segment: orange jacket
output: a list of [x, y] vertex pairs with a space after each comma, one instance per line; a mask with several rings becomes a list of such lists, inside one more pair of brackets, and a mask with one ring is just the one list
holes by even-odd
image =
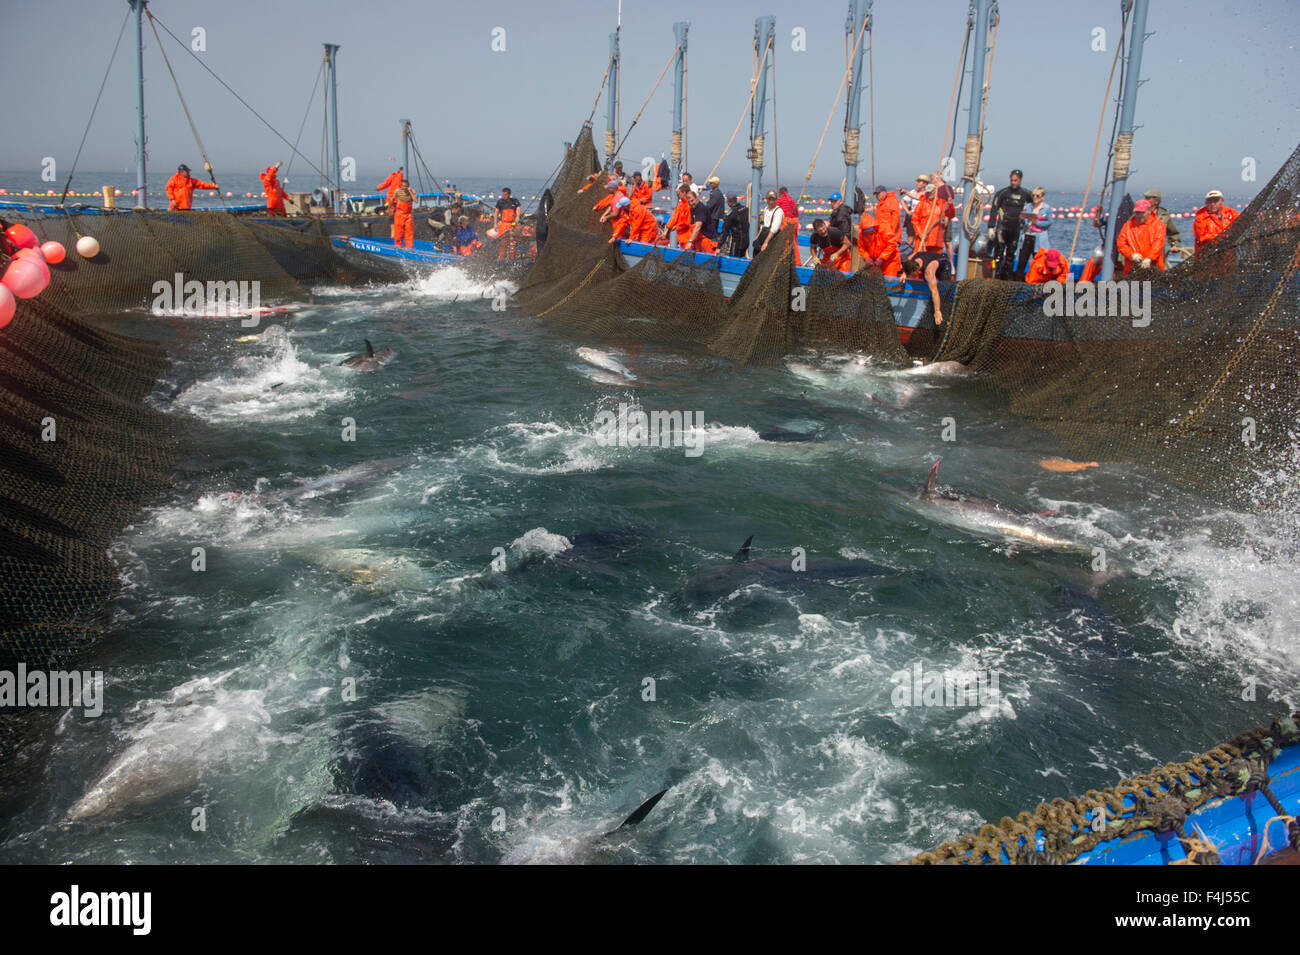
[[1046, 260], [1048, 249], [1039, 249], [1033, 256], [1024, 281], [1029, 284], [1039, 284], [1047, 282], [1064, 282], [1070, 275], [1069, 263], [1064, 255], [1059, 255], [1057, 267], [1054, 271], [1047, 265]]
[[918, 202], [910, 218], [918, 239], [915, 245], [917, 251], [941, 251], [944, 246], [944, 234], [947, 220], [955, 217], [955, 211], [950, 201], [924, 196]]
[[394, 194], [400, 186], [403, 175], [401, 171], [394, 171], [375, 189], [381, 192], [386, 191], [385, 204], [391, 204]]
[[1079, 282], [1095, 282], [1101, 274], [1102, 263], [1094, 258], [1090, 258], [1085, 265]]
[[219, 189], [215, 183], [208, 183], [177, 172], [168, 181], [166, 187], [166, 194], [169, 199], [169, 210], [189, 210], [192, 206], [192, 197], [194, 189]]
[[287, 194], [278, 180], [276, 167], [270, 165], [260, 176], [266, 195], [268, 212], [285, 212], [284, 202]]
[[692, 217], [692, 210], [689, 202], [685, 199], [680, 199], [674, 211], [666, 223], [666, 229], [670, 231], [676, 230], [678, 237], [679, 245], [685, 245], [693, 226]]
[[882, 259], [881, 270], [885, 276], [896, 276], [901, 274], [901, 260], [898, 246], [899, 238], [898, 233], [890, 233], [881, 227], [881, 219], [874, 220], [875, 229], [872, 229], [873, 221], [870, 215], [864, 213], [861, 220], [862, 224], [858, 238], [859, 251], [864, 259]]
[[1218, 217], [1209, 213], [1206, 207], [1198, 209], [1195, 216], [1194, 224], [1195, 250], [1199, 251], [1203, 245], [1213, 241], [1238, 217], [1239, 213], [1224, 204]]
[[1117, 239], [1117, 248], [1123, 258], [1125, 275], [1129, 274], [1134, 264], [1131, 260], [1132, 254], [1137, 253], [1144, 258], [1149, 258], [1154, 266], [1161, 270], [1165, 270], [1164, 251], [1166, 240], [1166, 230], [1162, 221], [1156, 215], [1148, 213], [1146, 222], [1139, 226], [1135, 218], [1130, 218], [1119, 232]]
[[623, 217], [628, 220], [628, 238], [632, 241], [651, 243], [655, 242], [659, 229], [658, 224], [648, 207], [634, 200]]
[[652, 194], [649, 185], [643, 182], [641, 186], [635, 188], [631, 194], [631, 200], [635, 203], [639, 203], [645, 205], [649, 205], [652, 201]]
[[896, 248], [901, 234], [901, 210], [897, 194], [892, 192], [884, 192], [878, 202], [875, 220], [878, 232], [887, 237], [891, 237]]

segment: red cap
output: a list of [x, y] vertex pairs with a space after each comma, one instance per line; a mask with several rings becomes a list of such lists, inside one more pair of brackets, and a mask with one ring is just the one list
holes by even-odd
[[1058, 250], [1054, 249], [1049, 249], [1046, 254], [1045, 261], [1047, 265], [1054, 267], [1059, 263], [1061, 256]]
[[1151, 203], [1145, 199], [1136, 201], [1133, 208], [1134, 212], [1149, 212], [1151, 208]]

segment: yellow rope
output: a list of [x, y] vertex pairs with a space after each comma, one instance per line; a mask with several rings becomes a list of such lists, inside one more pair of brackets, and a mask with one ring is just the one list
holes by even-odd
[[1257, 866], [1263, 857], [1269, 853], [1270, 845], [1268, 834], [1268, 828], [1274, 822], [1280, 820], [1289, 825], [1295, 821], [1294, 817], [1286, 815], [1275, 815], [1266, 822], [1261, 830], [1263, 837], [1260, 849], [1252, 864]]
[[595, 113], [604, 90], [606, 82], [613, 64], [613, 56], [611, 55], [605, 71], [591, 112], [587, 121], [587, 125], [590, 125], [594, 118]]
[[952, 117], [955, 106], [957, 93], [962, 75], [964, 71], [966, 58], [971, 34], [973, 30], [973, 22], [968, 20], [967, 30], [963, 44], [963, 49], [959, 59], [958, 69], [955, 76], [948, 114], [944, 126], [944, 144], [940, 154], [940, 162], [948, 153], [949, 144], [948, 140], [951, 133]]
[[578, 286], [573, 289], [570, 293], [550, 307], [537, 314], [539, 318], [545, 316], [568, 301], [585, 287], [601, 268], [605, 263], [602, 257]]
[[674, 50], [659, 77], [656, 81], [645, 101], [633, 120], [618, 146], [619, 150], [639, 121], [645, 109], [654, 95], [672, 63], [680, 50], [680, 45], [674, 49]]

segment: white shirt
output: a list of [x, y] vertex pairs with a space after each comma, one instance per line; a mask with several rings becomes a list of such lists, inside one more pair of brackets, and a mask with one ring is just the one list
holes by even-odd
[[772, 207], [766, 207], [762, 210], [761, 221], [763, 232], [770, 231], [774, 233], [778, 232], [783, 227], [784, 219], [784, 214], [780, 206], [774, 204]]

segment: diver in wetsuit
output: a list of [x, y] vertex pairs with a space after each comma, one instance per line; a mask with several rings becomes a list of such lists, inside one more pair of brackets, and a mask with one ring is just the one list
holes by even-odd
[[1016, 256], [1022, 224], [1021, 214], [1027, 204], [1032, 204], [1033, 195], [1021, 186], [1022, 172], [1016, 168], [1010, 172], [1009, 185], [996, 192], [990, 207], [990, 226], [988, 234], [991, 248], [990, 254], [998, 260], [996, 279], [1010, 280], [1015, 274]]

